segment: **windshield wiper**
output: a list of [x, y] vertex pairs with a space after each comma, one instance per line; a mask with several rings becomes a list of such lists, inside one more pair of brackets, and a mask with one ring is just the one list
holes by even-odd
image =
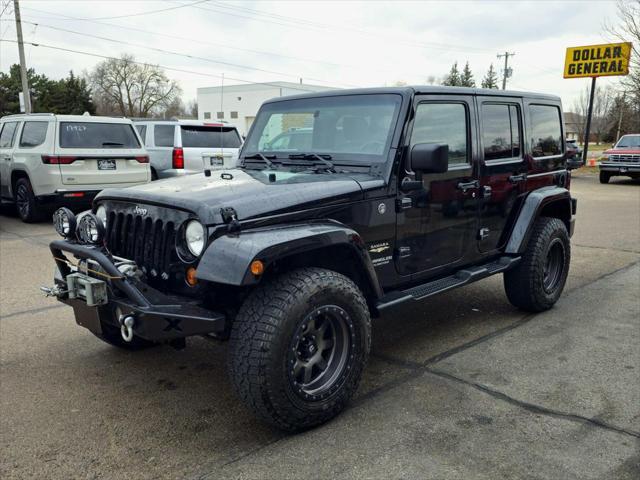
[[271, 155], [267, 156], [259, 152], [252, 155], [246, 156], [245, 156], [243, 160], [253, 159], [257, 159], [261, 160], [270, 168], [276, 168], [274, 164], [272, 163], [270, 159], [276, 159], [276, 155]]
[[102, 142], [102, 146], [124, 146], [124, 144], [122, 143], [116, 142], [112, 142], [108, 141], [106, 142]]
[[287, 157], [290, 159], [316, 160], [318, 160], [326, 166], [328, 171], [333, 173], [337, 173], [336, 172], [334, 165], [331, 161], [331, 155], [325, 154], [321, 155], [316, 153], [300, 153], [298, 154], [291, 154]]

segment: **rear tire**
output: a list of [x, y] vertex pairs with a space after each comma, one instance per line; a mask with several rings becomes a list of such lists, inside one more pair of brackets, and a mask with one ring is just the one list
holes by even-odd
[[40, 221], [43, 219], [43, 211], [39, 211], [31, 184], [28, 178], [23, 177], [18, 179], [15, 185], [15, 191], [14, 193], [17, 213], [23, 222], [28, 223], [32, 223]]
[[601, 171], [599, 173], [599, 180], [601, 184], [605, 184], [609, 183], [610, 177], [611, 179], [611, 174], [607, 172]]
[[570, 241], [566, 226], [560, 219], [554, 218], [541, 217], [536, 222], [526, 251], [520, 263], [512, 269], [504, 273], [504, 286], [509, 301], [515, 306], [523, 310], [531, 312], [540, 312], [550, 309], [558, 299], [565, 285], [570, 263]]
[[345, 407], [357, 388], [370, 351], [371, 331], [369, 311], [363, 294], [351, 280], [336, 272], [318, 268], [305, 268], [286, 273], [257, 288], [244, 302], [232, 326], [228, 365], [230, 378], [243, 401], [259, 418], [285, 431], [298, 431], [319, 425], [338, 415]]

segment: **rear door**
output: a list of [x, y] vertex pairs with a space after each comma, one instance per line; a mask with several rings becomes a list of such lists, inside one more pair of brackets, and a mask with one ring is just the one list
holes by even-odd
[[58, 124], [56, 155], [53, 161], [58, 163], [63, 185], [110, 185], [140, 183], [149, 181], [148, 157], [135, 132], [132, 124], [127, 122], [69, 121], [61, 120]]
[[236, 127], [220, 124], [210, 124], [208, 125], [180, 125], [181, 139], [185, 160], [185, 169], [201, 171], [205, 168], [234, 168], [237, 162], [238, 152], [242, 142]]
[[519, 196], [525, 191], [527, 167], [524, 156], [523, 145], [523, 107], [521, 99], [505, 97], [486, 97], [480, 96], [478, 100], [480, 123], [481, 161], [480, 196], [480, 221], [478, 239], [480, 252], [489, 252], [500, 248], [506, 241], [505, 228]]
[[0, 133], [0, 195], [7, 198], [10, 194], [10, 181], [12, 160], [12, 156], [15, 144], [15, 139], [19, 124], [19, 121], [9, 121], [2, 123]]

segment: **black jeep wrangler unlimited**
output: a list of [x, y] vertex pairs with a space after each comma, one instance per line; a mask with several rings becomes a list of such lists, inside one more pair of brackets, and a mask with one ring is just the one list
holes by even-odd
[[[228, 373], [240, 397], [261, 418], [285, 430], [299, 430], [320, 424], [340, 413], [356, 390], [371, 346], [371, 317], [402, 303], [420, 300], [501, 272], [508, 298], [515, 306], [536, 313], [550, 308], [559, 298], [568, 275], [576, 201], [570, 197], [560, 98], [546, 95], [459, 88], [419, 87], [334, 91], [274, 99], [262, 105], [240, 154], [238, 169], [213, 171], [121, 190], [105, 190], [95, 199], [92, 211], [76, 218], [64, 208], [54, 214], [55, 229], [65, 238], [49, 245], [57, 266], [54, 287], [46, 290], [74, 308], [76, 321], [109, 344], [133, 350], [164, 342], [181, 348], [187, 336], [204, 335], [230, 341]], [[306, 129], [294, 144], [270, 140], [296, 129]]]

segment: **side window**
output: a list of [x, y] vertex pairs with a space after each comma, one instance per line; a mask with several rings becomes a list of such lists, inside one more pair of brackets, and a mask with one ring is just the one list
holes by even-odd
[[411, 140], [412, 145], [420, 143], [440, 143], [449, 145], [449, 165], [461, 165], [469, 162], [469, 153], [468, 134], [469, 130], [467, 108], [463, 103], [420, 103], [417, 108]]
[[146, 134], [147, 126], [145, 125], [137, 125], [135, 126], [141, 138], [143, 144], [147, 143], [146, 142]]
[[156, 147], [174, 147], [174, 137], [175, 125], [154, 125], [154, 143]]
[[560, 111], [556, 106], [546, 105], [530, 105], [529, 109], [531, 120], [531, 147], [533, 157], [542, 157], [558, 155], [562, 154], [562, 135]]
[[485, 103], [482, 107], [482, 136], [484, 151], [484, 158], [489, 161], [495, 160], [516, 158], [520, 156], [520, 125], [517, 105], [493, 104]]
[[9, 148], [13, 146], [14, 139], [18, 123], [19, 122], [6, 122], [0, 133], [0, 148]]
[[19, 146], [29, 148], [38, 146], [44, 143], [49, 125], [49, 122], [36, 122], [28, 121], [24, 124], [20, 138]]

